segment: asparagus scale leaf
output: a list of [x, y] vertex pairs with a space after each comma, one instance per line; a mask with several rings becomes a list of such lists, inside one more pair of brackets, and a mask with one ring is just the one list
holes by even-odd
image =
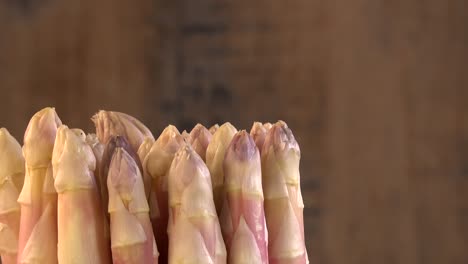
[[135, 152], [136, 152], [146, 137], [154, 138], [150, 130], [142, 123], [137, 119], [127, 114], [119, 112], [102, 110], [95, 114], [92, 118], [96, 128], [96, 133], [101, 143], [106, 144], [111, 136], [124, 136], [129, 142]]

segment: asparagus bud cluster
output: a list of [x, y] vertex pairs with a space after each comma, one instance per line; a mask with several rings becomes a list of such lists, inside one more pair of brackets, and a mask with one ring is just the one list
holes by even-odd
[[154, 139], [153, 135], [147, 127], [143, 125], [140, 121], [133, 117], [129, 115], [123, 113], [111, 111], [106, 111], [102, 110], [92, 117], [92, 121], [95, 123], [97, 136], [102, 143], [107, 143], [110, 137], [119, 135], [121, 136], [125, 136], [134, 150], [136, 152], [140, 146], [143, 141], [148, 137]]
[[155, 141], [149, 129], [136, 119], [124, 113], [100, 110], [92, 119], [96, 127], [96, 134], [86, 134], [83, 130], [64, 126], [53, 108], [43, 108], [32, 117], [25, 132], [23, 148], [4, 127], [0, 129], [0, 249], [2, 264], [71, 264], [80, 263], [103, 264], [155, 264], [160, 263], [183, 264], [248, 264], [303, 264], [308, 263], [305, 241], [303, 214], [304, 205], [302, 200], [299, 169], [300, 155], [299, 147], [289, 127], [282, 121], [272, 124], [255, 122], [250, 131], [238, 130], [229, 122], [207, 128], [198, 123], [189, 133], [184, 130], [181, 134], [175, 126], [168, 125]]

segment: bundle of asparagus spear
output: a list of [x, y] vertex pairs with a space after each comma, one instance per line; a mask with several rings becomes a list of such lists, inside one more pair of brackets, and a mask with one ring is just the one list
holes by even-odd
[[22, 148], [4, 127], [0, 129], [0, 251], [2, 263], [38, 264], [111, 263], [121, 264], [170, 263], [178, 264], [205, 263], [245, 263], [299, 264], [308, 263], [303, 224], [303, 203], [301, 194], [299, 169], [300, 149], [292, 133], [283, 120], [273, 124], [255, 122], [250, 131], [238, 130], [231, 124], [214, 125], [208, 129], [198, 123], [190, 132], [181, 132], [170, 124], [156, 140], [150, 130], [135, 118], [121, 112], [99, 111], [92, 119], [96, 127], [96, 134], [86, 134], [82, 130], [68, 127], [61, 122], [54, 108], [43, 108], [32, 117], [26, 130]]

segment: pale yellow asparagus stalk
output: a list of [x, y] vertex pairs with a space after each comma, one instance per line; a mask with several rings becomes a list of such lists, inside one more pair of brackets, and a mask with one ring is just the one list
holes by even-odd
[[215, 124], [209, 128], [209, 132], [213, 135], [219, 128], [219, 125], [217, 124]]
[[250, 134], [253, 138], [256, 144], [258, 149], [261, 151], [264, 143], [265, 138], [269, 130], [272, 126], [272, 124], [270, 123], [265, 123], [263, 124], [259, 122], [254, 122], [254, 123], [251, 129]]
[[17, 259], [19, 227], [20, 223], [20, 206], [17, 201], [24, 179], [24, 169], [25, 171], [24, 159], [21, 151], [21, 147], [14, 137], [10, 135], [7, 129], [1, 127], [0, 132], [0, 217], [0, 253], [3, 264], [12, 264], [16, 263]]
[[220, 219], [224, 237], [228, 251], [229, 263], [233, 264], [250, 263], [259, 263], [268, 264], [268, 259], [267, 234], [264, 209], [264, 201], [262, 185], [261, 161], [259, 152], [252, 137], [244, 130], [237, 133], [233, 138], [226, 152], [224, 163], [226, 202], [223, 207]]
[[224, 181], [223, 164], [225, 152], [233, 137], [237, 130], [233, 125], [228, 122], [226, 122], [216, 131], [211, 140], [207, 148], [206, 153], [206, 164], [210, 172], [212, 181], [213, 194], [215, 205], [219, 215], [224, 199], [224, 194], [223, 187]]
[[53, 108], [44, 108], [35, 114], [31, 119], [26, 130], [24, 138], [23, 153], [25, 160], [26, 171], [24, 184], [18, 199], [21, 206], [21, 212], [20, 229], [18, 243], [18, 263], [31, 263], [50, 264], [57, 263], [57, 195], [54, 186], [51, 161], [54, 143], [58, 126], [60, 126], [61, 122]]
[[145, 125], [135, 118], [127, 114], [113, 111], [106, 111], [102, 110], [95, 114], [92, 118], [96, 128], [96, 133], [101, 143], [106, 144], [111, 136], [122, 136], [126, 137], [135, 152], [137, 152], [144, 139], [148, 137], [154, 139], [154, 138], [151, 132]]
[[144, 192], [144, 188], [142, 178], [140, 171], [133, 158], [122, 148], [120, 147], [115, 149], [109, 169], [109, 174], [107, 180], [107, 184], [109, 191], [109, 203], [108, 210], [110, 215], [111, 239], [112, 255], [114, 264], [133, 264], [158, 263], [158, 254], [151, 223], [149, 217], [149, 207]]
[[159, 259], [160, 263], [167, 263], [168, 241], [167, 229], [168, 217], [168, 191], [167, 174], [173, 159], [174, 155], [184, 140], [176, 127], [170, 125], [165, 128], [159, 137], [155, 142], [147, 155], [143, 164], [143, 172], [151, 176], [152, 180], [152, 187], [149, 201], [151, 221], [153, 225], [153, 229], [160, 254]]
[[226, 263], [226, 251], [215, 207], [213, 201], [211, 181], [209, 171], [204, 162], [189, 144], [184, 144], [177, 152], [171, 165], [168, 178], [170, 215], [168, 227], [169, 241], [169, 263], [179, 264], [204, 263], [211, 263], [215, 264]]
[[151, 149], [155, 141], [154, 138], [146, 137], [138, 149], [137, 153], [141, 162], [143, 163], [147, 155]]
[[54, 185], [58, 195], [57, 217], [58, 235], [58, 260], [60, 264], [89, 263], [103, 264], [110, 263], [110, 257], [108, 253], [107, 244], [104, 236], [102, 211], [94, 176], [94, 172], [96, 164], [96, 159], [91, 148], [86, 142], [86, 135], [81, 129], [69, 129], [67, 126], [63, 125], [58, 129], [54, 147], [52, 162], [53, 167]]
[[262, 158], [263, 187], [265, 199], [265, 211], [268, 231], [269, 243], [269, 259], [271, 264], [281, 264], [292, 263], [302, 264], [307, 263], [307, 255], [305, 246], [303, 216], [303, 210], [304, 206], [300, 186], [300, 174], [299, 170], [300, 156], [300, 149], [291, 131], [284, 122], [280, 121], [273, 125], [267, 135], [263, 147]]
[[212, 135], [207, 128], [200, 124], [197, 124], [191, 131], [189, 137], [188, 136], [188, 141], [192, 146], [194, 149], [205, 162], [206, 159], [206, 151], [209, 144], [212, 138]]

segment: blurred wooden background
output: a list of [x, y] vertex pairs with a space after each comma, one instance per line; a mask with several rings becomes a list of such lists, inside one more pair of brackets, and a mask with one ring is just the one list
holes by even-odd
[[387, 1], [379, 0], [292, 0], [288, 1], [166, 0], [1, 0], [0, 8], [0, 126], [5, 126], [20, 139], [30, 116], [44, 106], [54, 105], [64, 123], [93, 131], [89, 117], [99, 109], [118, 110], [134, 115], [146, 123], [156, 136], [169, 122], [187, 130], [198, 122], [208, 125], [229, 120], [239, 128], [249, 128], [254, 120], [269, 121], [284, 119], [294, 131], [302, 149], [302, 183], [306, 208], [305, 218], [307, 242], [311, 264], [391, 264], [395, 263], [422, 264], [468, 264], [468, 9], [466, 1], [406, 0]]

